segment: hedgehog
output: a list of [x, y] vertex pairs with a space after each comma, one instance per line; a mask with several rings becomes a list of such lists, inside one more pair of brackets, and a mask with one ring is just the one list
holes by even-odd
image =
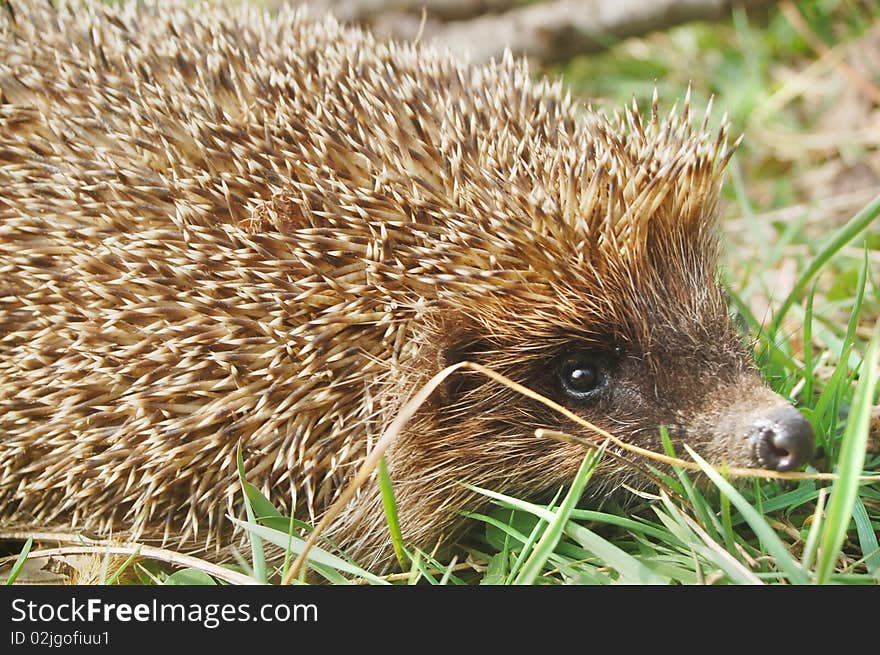
[[[572, 100], [560, 80], [534, 79], [523, 60], [474, 65], [430, 44], [379, 42], [368, 33], [307, 11], [179, 2], [12, 1], [0, 21], [0, 523], [28, 530], [57, 528], [218, 553], [240, 538], [228, 517], [243, 515], [236, 457], [240, 445], [247, 477], [279, 507], [315, 522], [340, 495], [403, 404], [437, 372], [460, 361], [479, 363], [544, 396], [629, 444], [662, 451], [661, 425], [677, 447], [686, 443], [714, 463], [790, 471], [810, 460], [813, 430], [797, 409], [763, 382], [730, 311], [719, 272], [719, 196], [725, 165], [733, 151], [725, 128], [691, 116], [688, 102], [660, 117], [656, 97], [649, 116], [634, 104], [610, 115]], [[461, 510], [482, 510], [490, 502], [476, 486], [540, 501], [570, 482], [585, 456], [583, 446], [537, 438], [538, 427], [595, 438], [573, 420], [470, 369], [450, 374], [385, 451], [404, 541], [425, 551], [455, 543], [469, 528]], [[367, 566], [386, 570], [394, 562], [378, 483], [368, 482], [330, 526], [328, 536]], [[583, 499], [592, 503], [650, 483], [623, 451], [610, 447]]]

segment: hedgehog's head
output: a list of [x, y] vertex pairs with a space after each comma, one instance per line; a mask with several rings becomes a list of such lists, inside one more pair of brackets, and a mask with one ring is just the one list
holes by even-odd
[[[812, 455], [813, 435], [809, 423], [784, 399], [763, 384], [730, 315], [723, 288], [717, 278], [716, 204], [720, 173], [728, 156], [723, 133], [714, 139], [674, 114], [666, 123], [653, 120], [644, 128], [635, 113], [615, 124], [598, 118], [573, 140], [584, 139], [570, 151], [548, 153], [557, 158], [513, 183], [485, 214], [456, 224], [458, 246], [439, 251], [437, 269], [445, 271], [438, 303], [413, 322], [411, 353], [401, 357], [401, 375], [394, 376], [411, 390], [446, 365], [467, 360], [482, 364], [549, 398], [628, 443], [662, 452], [661, 427], [665, 425], [680, 454], [685, 442], [715, 464], [788, 470], [801, 466]], [[420, 511], [441, 513], [462, 500], [455, 483], [464, 482], [512, 493], [543, 497], [570, 481], [585, 453], [582, 447], [536, 438], [536, 428], [551, 428], [601, 442], [595, 434], [548, 407], [467, 369], [449, 378], [442, 392], [418, 415], [388, 455], [403, 498], [416, 494]], [[638, 468], [608, 457], [596, 477], [605, 481], [600, 490], [623, 483], [639, 485]], [[422, 270], [432, 270], [429, 257]]]

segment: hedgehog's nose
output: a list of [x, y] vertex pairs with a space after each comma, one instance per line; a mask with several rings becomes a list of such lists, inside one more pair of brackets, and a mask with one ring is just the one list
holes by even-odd
[[794, 407], [786, 406], [769, 411], [755, 422], [750, 438], [755, 454], [760, 465], [770, 469], [785, 471], [795, 469], [808, 462], [812, 455], [814, 446], [814, 437], [811, 425]]

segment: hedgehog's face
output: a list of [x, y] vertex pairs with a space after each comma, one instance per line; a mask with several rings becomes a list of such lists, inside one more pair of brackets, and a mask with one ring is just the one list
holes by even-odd
[[[764, 385], [751, 365], [748, 353], [734, 338], [720, 334], [703, 351], [691, 349], [691, 339], [680, 339], [682, 326], [678, 326], [668, 335], [659, 334], [649, 348], [634, 341], [625, 346], [611, 342], [604, 348], [594, 346], [580, 347], [574, 339], [563, 352], [549, 361], [542, 386], [545, 394], [583, 418], [606, 430], [627, 443], [662, 453], [660, 426], [665, 426], [679, 454], [686, 457], [682, 444], [687, 444], [711, 461], [736, 466], [790, 470], [803, 464], [813, 452], [813, 436], [809, 423], [786, 401]], [[570, 420], [563, 419], [568, 431], [597, 440], [602, 438]], [[639, 455], [626, 454], [628, 459], [638, 461]]]
[[[537, 392], [629, 444], [662, 453], [661, 426], [665, 426], [679, 455], [687, 457], [682, 445], [687, 444], [712, 462], [734, 466], [789, 470], [800, 466], [812, 455], [813, 435], [809, 423], [783, 398], [771, 391], [759, 378], [748, 350], [730, 320], [720, 288], [705, 289], [703, 301], [685, 311], [671, 311], [671, 298], [651, 297], [651, 304], [632, 308], [630, 324], [602, 325], [587, 317], [580, 327], [548, 306], [528, 315], [512, 315], [492, 326], [462, 318], [443, 322], [442, 330], [431, 335], [435, 342], [441, 333], [448, 344], [436, 360], [436, 368], [466, 360], [482, 364]], [[409, 451], [445, 465], [459, 480], [525, 494], [552, 492], [574, 475], [584, 455], [583, 447], [535, 437], [538, 427], [564, 431], [600, 443], [604, 438], [555, 410], [472, 371], [460, 371], [449, 380], [440, 399], [426, 411], [409, 435]], [[646, 462], [639, 455], [617, 450], [603, 465], [607, 484], [639, 484]]]

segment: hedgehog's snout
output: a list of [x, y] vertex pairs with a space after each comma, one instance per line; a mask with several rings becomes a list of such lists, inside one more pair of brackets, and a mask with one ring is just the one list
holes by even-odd
[[760, 465], [766, 468], [782, 471], [795, 470], [810, 460], [814, 447], [814, 436], [811, 424], [793, 406], [784, 406], [772, 409], [755, 420], [749, 438], [754, 454]]

